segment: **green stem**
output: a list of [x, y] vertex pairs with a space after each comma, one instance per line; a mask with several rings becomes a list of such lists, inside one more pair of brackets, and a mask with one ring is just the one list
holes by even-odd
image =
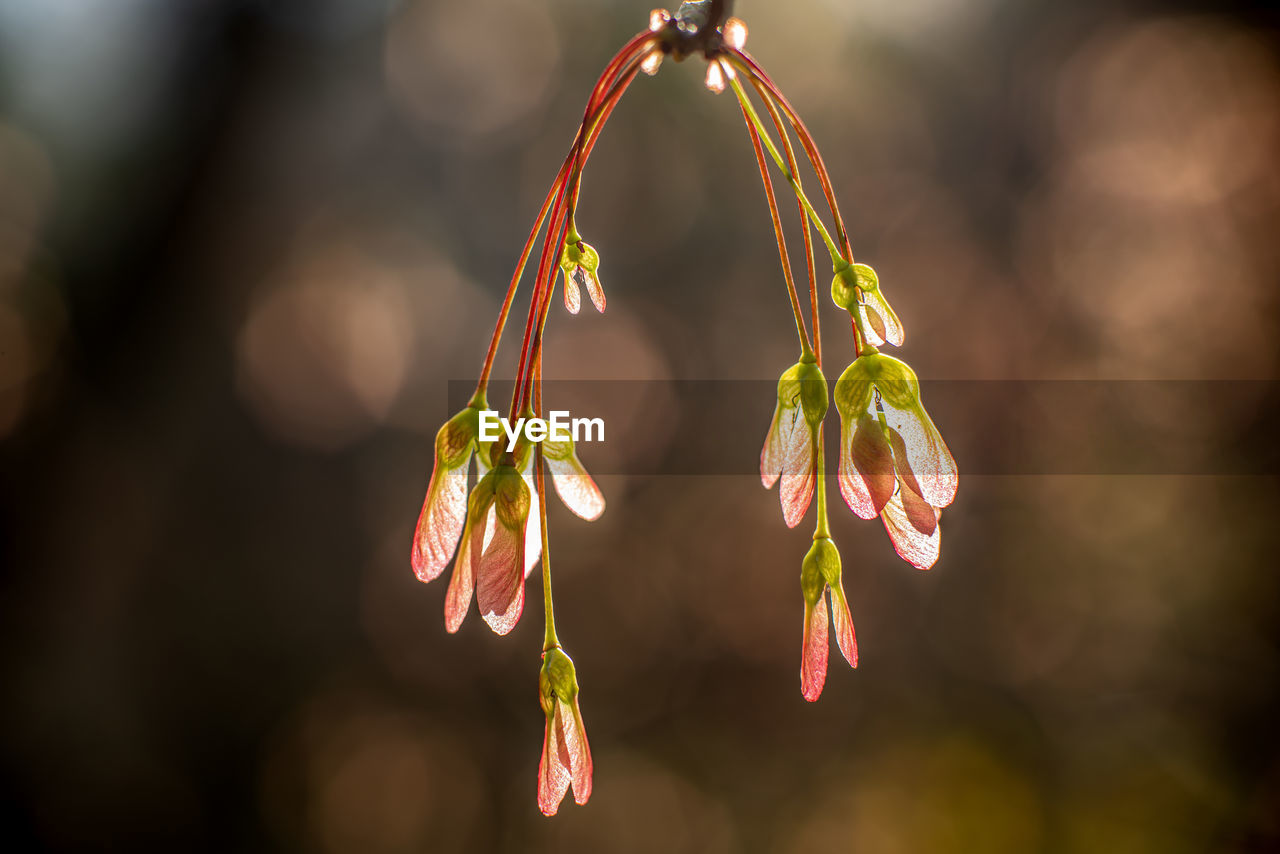
[[823, 438], [820, 425], [816, 452], [817, 460], [816, 472], [817, 514], [817, 523], [813, 539], [830, 538], [827, 508], [826, 489], [825, 456]]
[[538, 443], [535, 447], [536, 486], [539, 500], [539, 520], [541, 535], [542, 557], [542, 574], [545, 624], [544, 643], [544, 652], [560, 646], [556, 632], [551, 580], [551, 570], [549, 550], [546, 494], [542, 444]]
[[[797, 199], [797, 208], [800, 219], [802, 231], [813, 328], [813, 349], [818, 367], [822, 368], [822, 342], [818, 303], [815, 265], [811, 230], [803, 204]], [[788, 164], [793, 174], [800, 180], [797, 171], [797, 161], [791, 141], [784, 122], [767, 90], [755, 79], [751, 78], [752, 85], [766, 108], [784, 146]]]
[[717, 59], [730, 83], [744, 111], [755, 126], [775, 163], [791, 185], [809, 217], [825, 243], [832, 260], [833, 268], [836, 272], [848, 266], [848, 262], [843, 256], [805, 194], [796, 176], [784, 161], [767, 132], [753, 105], [751, 104], [732, 67], [722, 59]]
[[[540, 441], [534, 448], [535, 483], [539, 501], [539, 518], [542, 552], [542, 573], [544, 604], [544, 653], [560, 645], [555, 629], [554, 607], [553, 603], [549, 549], [549, 540], [543, 445]], [[540, 353], [533, 365], [532, 381], [534, 414], [542, 411], [542, 363]]]
[[801, 359], [816, 359], [809, 340], [793, 277], [785, 239], [780, 220], [773, 186], [764, 157], [759, 132], [749, 119], [744, 108], [743, 113], [752, 143], [753, 149], [764, 186], [772, 223], [779, 252], [786, 286], [796, 325], [797, 333], [802, 350]]
[[[728, 47], [726, 51], [730, 62], [749, 77], [757, 91], [772, 113], [774, 103], [782, 109], [800, 141], [817, 176], [831, 212], [837, 237], [844, 250], [844, 259], [849, 264], [853, 264], [853, 254], [847, 233], [835, 197], [830, 177], [812, 136], [794, 109], [760, 65], [743, 50]], [[856, 352], [861, 353], [867, 348], [865, 331], [856, 313], [852, 318]]]
[[830, 177], [812, 136], [803, 122], [777, 86], [758, 63], [744, 50], [727, 47], [725, 52], [730, 61], [742, 72], [766, 89], [770, 99], [783, 110], [798, 137], [817, 176], [832, 215], [838, 244], [844, 249], [844, 257], [853, 264], [853, 256], [847, 233], [835, 199]]

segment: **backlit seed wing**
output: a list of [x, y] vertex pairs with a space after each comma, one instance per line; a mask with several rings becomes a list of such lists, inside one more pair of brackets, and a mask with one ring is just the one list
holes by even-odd
[[904, 329], [899, 319], [878, 288], [876, 291], [864, 292], [864, 301], [858, 308], [864, 322], [864, 328], [868, 330], [870, 342], [875, 347], [887, 342], [900, 347], [905, 339]]
[[872, 412], [864, 412], [859, 416], [851, 447], [852, 462], [862, 480], [865, 492], [877, 514], [891, 498], [896, 486], [893, 452], [878, 418]]
[[803, 418], [796, 418], [796, 427], [784, 436], [784, 459], [779, 496], [785, 522], [790, 529], [796, 527], [805, 515], [813, 497], [816, 481], [815, 460], [816, 450], [813, 440], [813, 433]]
[[937, 508], [948, 506], [954, 499], [958, 484], [958, 471], [955, 461], [937, 429], [921, 405], [911, 409], [902, 409], [892, 406], [887, 400], [882, 403], [889, 426], [900, 435], [905, 449], [907, 466], [919, 485], [919, 493], [927, 503]]
[[575, 273], [578, 268], [574, 268], [574, 274], [564, 275], [563, 289], [564, 303], [566, 308], [571, 314], [575, 314], [579, 313], [581, 305], [581, 296]]
[[450, 633], [456, 633], [460, 628], [469, 610], [474, 588], [474, 581], [470, 553], [471, 537], [463, 537], [460, 544], [457, 558], [446, 594], [444, 611], [446, 630]]
[[563, 701], [559, 702], [561, 719], [566, 720], [564, 739], [569, 759], [569, 767], [575, 802], [580, 805], [587, 804], [592, 790], [593, 764], [577, 697], [575, 695], [571, 706]]
[[934, 532], [937, 522], [936, 510], [923, 498], [921, 487], [913, 472], [909, 468], [904, 441], [898, 432], [890, 428], [889, 442], [893, 450], [893, 463], [899, 487], [899, 495], [907, 518], [915, 528], [923, 534], [930, 535]]
[[606, 299], [597, 274], [580, 266], [574, 270], [574, 276], [580, 285], [586, 289], [598, 313], [604, 313], [606, 306]]
[[571, 782], [569, 763], [569, 755], [563, 740], [563, 720], [558, 701], [555, 701], [554, 712], [547, 718], [544, 736], [544, 743], [539, 768], [538, 801], [541, 812], [547, 816], [554, 816]]
[[476, 594], [482, 616], [495, 633], [502, 635], [512, 631], [523, 609], [524, 575], [522, 568], [524, 561], [524, 532], [499, 523], [495, 528], [493, 537], [480, 559], [476, 574]]
[[815, 606], [806, 606], [801, 675], [802, 681], [802, 693], [806, 700], [813, 702], [818, 699], [824, 687], [828, 662], [828, 616], [825, 596], [819, 596]]
[[858, 654], [854, 627], [847, 601], [840, 583], [830, 589], [832, 618], [838, 645], [843, 655], [850, 666], [856, 668], [858, 663]]
[[873, 519], [877, 514], [878, 510], [854, 458], [853, 447], [856, 440], [856, 431], [858, 422], [842, 413], [840, 448], [837, 477], [842, 497], [854, 514], [863, 519]]
[[783, 468], [783, 457], [780, 430], [783, 408], [780, 403], [776, 408], [761, 451], [760, 464], [761, 482], [765, 489], [770, 489], [781, 475]]
[[467, 506], [467, 479], [469, 461], [456, 468], [447, 469], [438, 464], [432, 476], [416, 528], [412, 552], [412, 564], [416, 575], [421, 581], [428, 582], [439, 576], [452, 557], [463, 529]]
[[566, 507], [581, 518], [590, 521], [597, 519], [605, 510], [605, 499], [596, 483], [574, 453], [562, 460], [548, 458], [547, 463], [557, 493]]
[[917, 529], [909, 520], [900, 494], [895, 494], [882, 511], [881, 517], [895, 549], [900, 556], [914, 567], [923, 570], [931, 568], [937, 561], [940, 553], [940, 525], [935, 525], [932, 534], [926, 534]]

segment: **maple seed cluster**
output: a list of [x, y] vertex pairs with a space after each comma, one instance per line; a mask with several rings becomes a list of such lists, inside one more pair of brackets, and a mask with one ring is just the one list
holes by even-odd
[[[883, 344], [901, 346], [905, 332], [870, 267], [855, 262], [826, 167], [808, 130], [773, 81], [745, 50], [747, 26], [729, 15], [731, 0], [684, 2], [676, 12], [653, 10], [649, 28], [630, 39], [607, 65], [589, 96], [580, 127], [536, 218], [506, 292], [475, 391], [467, 406], [444, 424], [436, 435], [433, 471], [413, 540], [412, 565], [420, 581], [433, 581], [454, 561], [443, 610], [447, 632], [458, 632], [475, 598], [482, 619], [499, 636], [511, 632], [524, 612], [524, 580], [541, 564], [545, 638], [537, 691], [546, 722], [537, 784], [538, 806], [552, 816], [571, 787], [577, 804], [586, 804], [591, 792], [593, 764], [580, 708], [577, 673], [556, 632], [546, 508], [546, 474], [563, 503], [583, 520], [595, 520], [606, 509], [603, 495], [579, 459], [572, 439], [553, 434], [539, 440], [522, 431], [508, 442], [481, 431], [481, 412], [492, 418], [487, 397], [489, 377], [514, 299], [540, 232], [543, 236], [507, 419], [542, 419], [542, 344], [556, 283], [562, 282], [565, 309], [577, 315], [584, 288], [598, 312], [606, 309], [598, 251], [579, 236], [575, 217], [584, 168], [609, 115], [640, 71], [655, 75], [666, 56], [678, 62], [697, 54], [707, 62], [706, 87], [716, 93], [732, 87], [744, 118], [765, 190], [801, 355], [779, 378], [776, 407], [760, 457], [761, 480], [767, 489], [777, 483], [785, 525], [798, 526], [816, 495], [817, 518], [812, 545], [801, 564], [803, 618], [801, 691], [809, 702], [818, 699], [827, 676], [829, 619], [841, 654], [856, 668], [858, 655], [853, 623], [843, 587], [841, 557], [831, 537], [827, 513], [823, 426], [832, 401], [823, 369], [813, 237], [816, 232], [833, 262], [832, 299], [849, 314], [855, 358], [835, 384], [834, 399], [840, 422], [838, 481], [841, 496], [859, 518], [880, 517], [898, 554], [915, 567], [926, 570], [939, 559], [941, 509], [954, 499], [958, 475], [953, 458], [921, 403], [919, 380], [906, 363], [878, 351]], [[765, 152], [793, 190], [802, 227], [809, 299], [802, 308]], [[801, 186], [793, 133], [815, 175], [834, 224], [829, 232]], [[770, 118], [766, 126], [741, 80], [745, 79]], [[474, 458], [477, 480], [469, 479]]]

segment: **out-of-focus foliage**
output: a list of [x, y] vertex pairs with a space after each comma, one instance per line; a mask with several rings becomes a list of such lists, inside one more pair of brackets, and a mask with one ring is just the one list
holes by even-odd
[[[596, 770], [592, 803], [545, 821], [532, 801], [544, 718], [536, 703], [541, 627], [532, 614], [500, 641], [476, 619], [450, 637], [441, 622], [444, 586], [416, 582], [407, 549], [431, 468], [434, 431], [450, 413], [446, 381], [474, 378], [519, 246], [577, 125], [591, 82], [618, 44], [645, 25], [649, 7], [629, 3], [371, 0], [8, 0], [0, 5], [0, 458], [4, 506], [0, 739], [6, 825], [15, 850], [76, 848], [109, 841], [141, 850], [778, 852], [1244, 852], [1280, 845], [1280, 592], [1275, 469], [1255, 476], [1074, 474], [996, 477], [966, 467], [963, 448], [1037, 447], [1034, 413], [975, 405], [942, 424], [965, 479], [937, 568], [920, 574], [898, 561], [878, 527], [832, 512], [862, 664], [834, 670], [816, 706], [798, 696], [797, 565], [809, 533], [784, 530], [747, 454], [740, 476], [638, 476], [620, 471], [609, 445], [660, 456], [694, 430], [671, 399], [647, 398], [581, 458], [599, 477], [610, 509], [590, 526], [551, 504], [561, 636], [574, 652]], [[785, 90], [823, 148], [859, 259], [874, 265], [911, 333], [903, 350], [924, 379], [1275, 379], [1280, 206], [1280, 79], [1274, 13], [1239, 3], [738, 1], [756, 55]], [[731, 97], [709, 95], [692, 60], [638, 80], [607, 127], [586, 175], [578, 221], [608, 260], [609, 313], [553, 314], [544, 371], [552, 379], [773, 379], [797, 352], [751, 148]], [[1203, 471], [1248, 472], [1257, 446], [1240, 440], [1276, 410], [1271, 385], [1227, 408], [1154, 408], [1151, 424], [1204, 423]], [[825, 299], [828, 377], [850, 360], [846, 317]], [[757, 447], [775, 401], [765, 392], [746, 430]], [[1063, 431], [1105, 442], [1105, 423], [1083, 414]], [[496, 374], [510, 376], [515, 355], [507, 345]]]

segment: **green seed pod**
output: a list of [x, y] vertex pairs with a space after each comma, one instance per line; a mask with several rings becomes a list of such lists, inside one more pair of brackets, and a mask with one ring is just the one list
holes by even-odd
[[817, 428], [825, 417], [829, 404], [828, 390], [825, 377], [815, 362], [802, 362], [794, 366], [798, 369], [796, 373], [800, 404], [806, 420], [811, 428]]
[[495, 491], [501, 469], [495, 466], [480, 478], [476, 485], [471, 491], [468, 502], [468, 519], [473, 520], [483, 520], [495, 499]]
[[820, 537], [815, 539], [809, 552], [806, 556], [806, 562], [812, 561], [822, 578], [824, 583], [835, 589], [840, 585], [841, 573], [841, 559], [837, 548], [832, 540], [828, 537]]
[[531, 502], [529, 488], [517, 469], [511, 466], [501, 466], [492, 472], [495, 476], [494, 489], [495, 508], [497, 521], [508, 529], [523, 528], [528, 516]]
[[566, 461], [572, 459], [575, 455], [575, 446], [571, 437], [561, 441], [553, 440], [549, 438], [541, 443], [543, 448], [543, 455], [549, 461]]
[[570, 657], [557, 646], [543, 653], [543, 661], [539, 676], [539, 691], [545, 713], [551, 714], [551, 707], [557, 699], [570, 704], [580, 690], [576, 678], [576, 669]]
[[854, 264], [843, 268], [835, 276], [832, 283], [832, 299], [840, 307], [851, 313], [857, 311], [858, 298], [856, 288], [865, 293], [872, 293], [878, 290], [878, 276], [870, 266], [863, 264]]
[[467, 462], [479, 431], [479, 412], [474, 406], [468, 406], [448, 420], [438, 431], [435, 442], [435, 451], [439, 463], [449, 470]]
[[517, 439], [515, 447], [512, 453], [513, 464], [516, 469], [523, 471], [533, 450], [533, 445], [526, 436], [525, 431], [522, 429]]
[[829, 538], [820, 538], [815, 540], [802, 562], [801, 582], [802, 594], [806, 603], [810, 607], [814, 607], [822, 596], [827, 582], [824, 575], [822, 564], [821, 551], [819, 543], [824, 541], [830, 543]]
[[798, 363], [788, 368], [780, 377], [777, 386], [777, 398], [780, 407], [788, 409], [793, 408], [798, 405], [801, 391], [799, 379], [799, 373], [802, 363]]
[[918, 378], [914, 372], [905, 362], [883, 353], [877, 353], [868, 356], [860, 357], [857, 361], [866, 361], [875, 386], [879, 390], [885, 401], [897, 409], [906, 410], [918, 408], [920, 391]]
[[872, 398], [873, 376], [870, 370], [869, 357], [864, 356], [856, 359], [844, 371], [835, 385], [834, 394], [835, 405], [842, 421], [856, 422], [859, 415], [867, 411]]
[[559, 264], [563, 272], [567, 275], [580, 263], [581, 253], [576, 243], [566, 243], [563, 250]]
[[580, 241], [578, 245], [579, 249], [577, 263], [586, 270], [593, 273], [597, 271], [600, 261], [599, 255], [596, 249], [592, 246], [584, 241]]

